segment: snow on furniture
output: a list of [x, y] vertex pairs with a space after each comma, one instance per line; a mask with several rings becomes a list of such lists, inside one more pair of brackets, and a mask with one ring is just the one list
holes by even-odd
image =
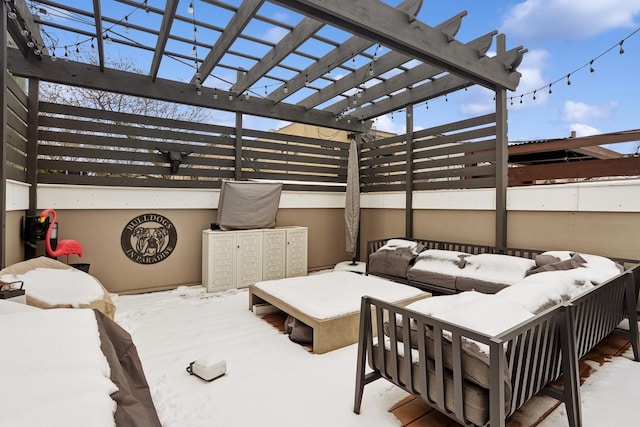
[[45, 310], [21, 304], [0, 300], [0, 335], [2, 339], [2, 350], [0, 354], [0, 365], [5, 367], [0, 385], [0, 413], [2, 417], [2, 425], [21, 426], [45, 425], [50, 426], [160, 426], [138, 354], [129, 334], [97, 310], [83, 309], [65, 309]]
[[[635, 360], [640, 361], [636, 305], [640, 264], [621, 272], [615, 262], [603, 257], [583, 254], [578, 260], [573, 253], [534, 253], [540, 257], [535, 268], [540, 270], [494, 294], [483, 294], [471, 291], [434, 297], [402, 307], [368, 297], [362, 299], [354, 412], [359, 413], [365, 384], [384, 378], [412, 394], [419, 396], [436, 409], [462, 424], [504, 426], [505, 420], [541, 389], [565, 403], [570, 427], [581, 425], [581, 418], [578, 359], [582, 357], [627, 318], [630, 326], [629, 333]], [[563, 381], [561, 390], [549, 385], [562, 375]], [[373, 372], [365, 373], [367, 361]]]
[[259, 282], [250, 286], [249, 308], [253, 311], [256, 306], [267, 303], [297, 319], [313, 329], [313, 353], [324, 353], [357, 342], [360, 302], [361, 296], [368, 295], [401, 305], [401, 306], [432, 295], [416, 288], [380, 278], [346, 271], [334, 271], [327, 273]]
[[111, 319], [114, 318], [116, 308], [109, 294], [99, 281], [91, 275], [51, 258], [45, 257], [39, 257], [11, 265], [0, 271], [0, 281], [9, 283], [10, 282], [21, 281], [26, 292], [27, 304], [41, 308], [94, 308], [100, 311]]
[[[367, 273], [404, 283], [439, 294], [448, 294], [471, 290], [487, 293], [495, 293], [518, 282], [531, 274], [551, 270], [564, 270], [576, 267], [579, 262], [570, 260], [574, 253], [567, 251], [547, 251], [530, 249], [495, 247], [491, 246], [417, 239], [405, 239], [395, 238], [369, 241], [367, 255]], [[402, 251], [400, 256], [389, 255], [390, 249], [383, 249], [389, 241], [403, 241], [419, 245], [424, 249], [412, 257], [406, 255], [406, 251]], [[638, 261], [612, 258], [621, 265], [636, 263]], [[380, 258], [394, 262], [384, 263], [379, 262]], [[607, 258], [599, 257], [601, 262], [611, 261]], [[598, 257], [594, 255], [579, 254], [588, 257]], [[591, 264], [597, 262], [595, 258], [591, 258]]]

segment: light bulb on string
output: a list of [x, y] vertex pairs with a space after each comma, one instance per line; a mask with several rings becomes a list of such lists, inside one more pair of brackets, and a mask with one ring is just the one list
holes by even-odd
[[520, 99], [519, 103], [522, 104], [523, 104], [523, 95], [524, 97], [523, 93], [520, 97]]
[[194, 9], [193, 2], [190, 2], [188, 7], [187, 11], [189, 14], [193, 14], [194, 13]]
[[130, 29], [129, 30], [129, 25], [128, 16], [125, 16], [125, 33], [129, 33]]
[[15, 20], [16, 18], [17, 20], [17, 15], [13, 9], [9, 11], [7, 15], [9, 19]]
[[214, 92], [213, 96], [214, 100], [217, 100], [218, 98], [217, 88], [214, 88]]
[[52, 52], [51, 58], [50, 58], [52, 62], [56, 62], [57, 60], [57, 58], [55, 54], [55, 48], [53, 48], [54, 50]]
[[309, 75], [305, 74], [305, 84], [304, 82], [305, 87], [309, 87], [310, 85], [309, 78], [308, 80], [308, 76]]
[[567, 85], [571, 85], [571, 83], [570, 78], [571, 74], [568, 74], [567, 77]]
[[595, 71], [594, 66], [593, 68], [593, 64], [594, 60], [591, 60], [589, 64], [590, 64], [590, 73], [594, 73]]
[[533, 100], [536, 100], [536, 94], [537, 90], [534, 90], [533, 93]]
[[549, 87], [548, 93], [551, 94], [552, 94], [552, 84], [549, 84], [548, 88]]
[[373, 76], [374, 74], [374, 72], [371, 64], [370, 64], [368, 72], [370, 76]]
[[90, 44], [91, 49], [95, 49], [94, 40], [93, 36], [91, 39], [91, 46]]
[[250, 95], [248, 91], [245, 93], [245, 100], [249, 100], [250, 99]]
[[283, 89], [284, 94], [288, 94], [288, 87], [285, 85]]
[[620, 48], [619, 50], [619, 54], [624, 54], [625, 50], [624, 52], [623, 46], [624, 40], [621, 40], [619, 43]]
[[231, 94], [228, 95], [228, 100], [231, 101], [233, 100], [233, 95]]

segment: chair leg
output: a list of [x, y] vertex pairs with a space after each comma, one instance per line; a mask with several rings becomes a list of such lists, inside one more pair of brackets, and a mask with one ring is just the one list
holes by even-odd
[[569, 425], [571, 427], [582, 427], [582, 418], [580, 388], [579, 361], [578, 362], [575, 334], [575, 322], [573, 310], [567, 307], [565, 310], [565, 324], [561, 336], [562, 344], [562, 366], [564, 387], [563, 388], [563, 398], [566, 408]]
[[626, 305], [627, 317], [629, 324], [629, 336], [633, 350], [634, 358], [635, 361], [640, 361], [640, 349], [639, 340], [640, 342], [638, 323], [637, 300], [637, 295], [635, 292], [635, 286], [632, 273], [627, 274], [626, 299]]

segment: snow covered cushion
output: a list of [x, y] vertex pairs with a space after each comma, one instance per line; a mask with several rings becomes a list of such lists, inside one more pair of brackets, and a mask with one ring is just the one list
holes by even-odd
[[[517, 305], [497, 296], [475, 292], [465, 292], [455, 295], [439, 296], [426, 299], [409, 304], [406, 308], [436, 318], [460, 325], [460, 326], [493, 336], [533, 316]], [[464, 378], [484, 388], [489, 388], [490, 381], [489, 358], [489, 347], [463, 337], [462, 342], [462, 367]], [[450, 370], [453, 366], [453, 354], [450, 331], [443, 331], [443, 364]], [[429, 330], [426, 334], [426, 350], [428, 358], [435, 359], [435, 347], [433, 331]], [[412, 320], [410, 335], [411, 346], [417, 349], [418, 341], [416, 323]], [[396, 339], [402, 341], [403, 334], [402, 319], [397, 317], [396, 324]], [[390, 330], [388, 322], [385, 326], [385, 333], [389, 336]], [[509, 382], [505, 375], [505, 385]]]
[[408, 269], [413, 263], [417, 255], [423, 250], [424, 246], [416, 241], [401, 239], [390, 239], [387, 243], [375, 252], [369, 255], [368, 266], [368, 273], [406, 278]]
[[529, 269], [526, 273], [526, 275], [534, 274], [546, 271], [567, 270], [583, 266], [587, 261], [578, 254], [574, 254], [571, 258], [566, 260], [547, 263], [539, 266], [536, 260], [536, 268]]
[[521, 281], [498, 292], [497, 295], [514, 303], [519, 305], [533, 314], [537, 314], [562, 302], [567, 301], [584, 292], [594, 287], [590, 281], [584, 279], [584, 269], [573, 269], [571, 270], [548, 271], [530, 275]]
[[108, 292], [96, 278], [84, 272], [51, 258], [45, 257], [39, 257], [17, 263], [0, 270], [0, 280], [11, 282], [18, 280], [24, 282], [27, 304], [41, 308], [94, 308], [107, 315], [110, 319], [114, 319], [116, 308]]

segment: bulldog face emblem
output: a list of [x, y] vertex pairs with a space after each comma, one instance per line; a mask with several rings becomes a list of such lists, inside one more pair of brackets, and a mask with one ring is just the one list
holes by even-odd
[[121, 237], [121, 244], [123, 252], [128, 258], [137, 263], [144, 264], [152, 264], [160, 262], [167, 258], [175, 249], [177, 241], [177, 234], [176, 229], [172, 222], [162, 215], [149, 213], [141, 215], [131, 220], [124, 228]]
[[136, 246], [137, 251], [144, 256], [153, 256], [160, 252], [164, 249], [166, 238], [169, 233], [167, 229], [163, 227], [156, 228], [138, 227], [133, 231], [132, 236], [137, 239]]

